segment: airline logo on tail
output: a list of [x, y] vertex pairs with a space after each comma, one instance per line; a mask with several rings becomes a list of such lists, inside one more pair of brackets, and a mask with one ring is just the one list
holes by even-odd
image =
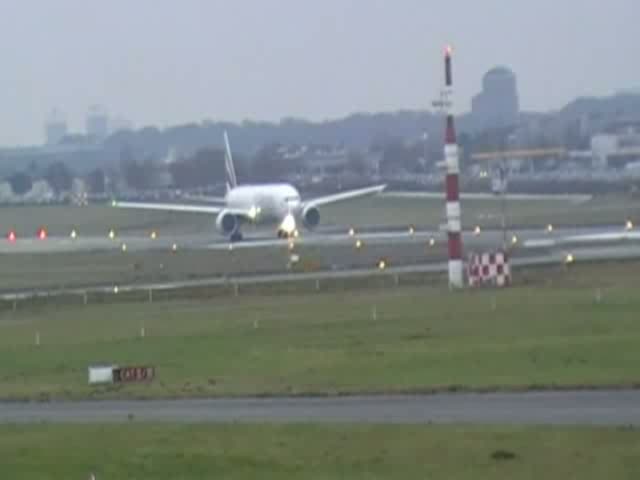
[[225, 152], [225, 168], [227, 176], [227, 191], [228, 191], [237, 186], [237, 181], [230, 146], [228, 136], [226, 131], [224, 132]]

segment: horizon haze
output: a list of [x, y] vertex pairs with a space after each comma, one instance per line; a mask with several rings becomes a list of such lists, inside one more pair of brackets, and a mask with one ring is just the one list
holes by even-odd
[[64, 112], [71, 132], [84, 132], [84, 117], [91, 104], [102, 104], [112, 116], [123, 116], [138, 126], [153, 125], [160, 127], [209, 119], [238, 122], [244, 120], [277, 121], [286, 116], [318, 121], [359, 112], [430, 109], [442, 85], [442, 50], [447, 43], [454, 47], [454, 79], [457, 111], [469, 111], [471, 97], [479, 92], [483, 73], [497, 65], [504, 65], [516, 72], [522, 111], [558, 109], [577, 96], [600, 96], [640, 85], [639, 45], [635, 35], [640, 6], [635, 0], [586, 0], [511, 2], [506, 0], [430, 2], [422, 0], [326, 0], [322, 2], [236, 0], [186, 0], [181, 3], [115, 0], [101, 5], [74, 0], [5, 2], [0, 23], [2, 70], [0, 74], [0, 145], [40, 145], [44, 139], [44, 122], [54, 107]]

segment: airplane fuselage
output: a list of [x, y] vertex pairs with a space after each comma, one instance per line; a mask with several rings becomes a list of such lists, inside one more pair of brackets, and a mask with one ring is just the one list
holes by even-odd
[[229, 190], [225, 197], [225, 204], [227, 208], [234, 210], [251, 210], [255, 212], [255, 221], [281, 221], [290, 213], [293, 215], [298, 215], [302, 204], [300, 195], [296, 188], [289, 184], [283, 183], [277, 184], [253, 185], [246, 185], [238, 186]]

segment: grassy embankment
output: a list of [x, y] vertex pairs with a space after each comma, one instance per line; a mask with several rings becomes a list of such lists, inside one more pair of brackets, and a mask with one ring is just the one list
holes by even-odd
[[[578, 265], [564, 272], [561, 268], [518, 273], [521, 286], [502, 291], [463, 292], [452, 294], [436, 287], [380, 287], [348, 292], [266, 295], [258, 289], [207, 300], [77, 306], [48, 306], [3, 313], [0, 319], [0, 398], [156, 397], [205, 396], [248, 394], [277, 394], [430, 391], [434, 389], [516, 389], [549, 386], [634, 385], [640, 381], [636, 370], [640, 360], [640, 298], [637, 287], [638, 263]], [[120, 364], [155, 364], [158, 378], [150, 385], [93, 389], [87, 385], [87, 366], [105, 362]], [[34, 345], [38, 333], [41, 345]], [[144, 325], [145, 339], [139, 336]]]
[[122, 426], [53, 426], [49, 425], [0, 427], [0, 453], [2, 478], [26, 480], [88, 478], [92, 472], [98, 480], [107, 479], [191, 480], [217, 478], [258, 479], [322, 479], [333, 478], [370, 479], [384, 478], [413, 479], [437, 478], [515, 480], [544, 478], [548, 480], [578, 478], [582, 480], [610, 479], [635, 479], [640, 475], [640, 432], [628, 429], [465, 427], [399, 426], [256, 426], [250, 425], [208, 426], [182, 426], [137, 424]]

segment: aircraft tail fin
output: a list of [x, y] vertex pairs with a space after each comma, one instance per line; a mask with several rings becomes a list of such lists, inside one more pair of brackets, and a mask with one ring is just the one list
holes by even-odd
[[225, 130], [224, 134], [225, 150], [225, 167], [227, 178], [227, 191], [237, 186], [237, 180], [229, 141], [227, 132]]

